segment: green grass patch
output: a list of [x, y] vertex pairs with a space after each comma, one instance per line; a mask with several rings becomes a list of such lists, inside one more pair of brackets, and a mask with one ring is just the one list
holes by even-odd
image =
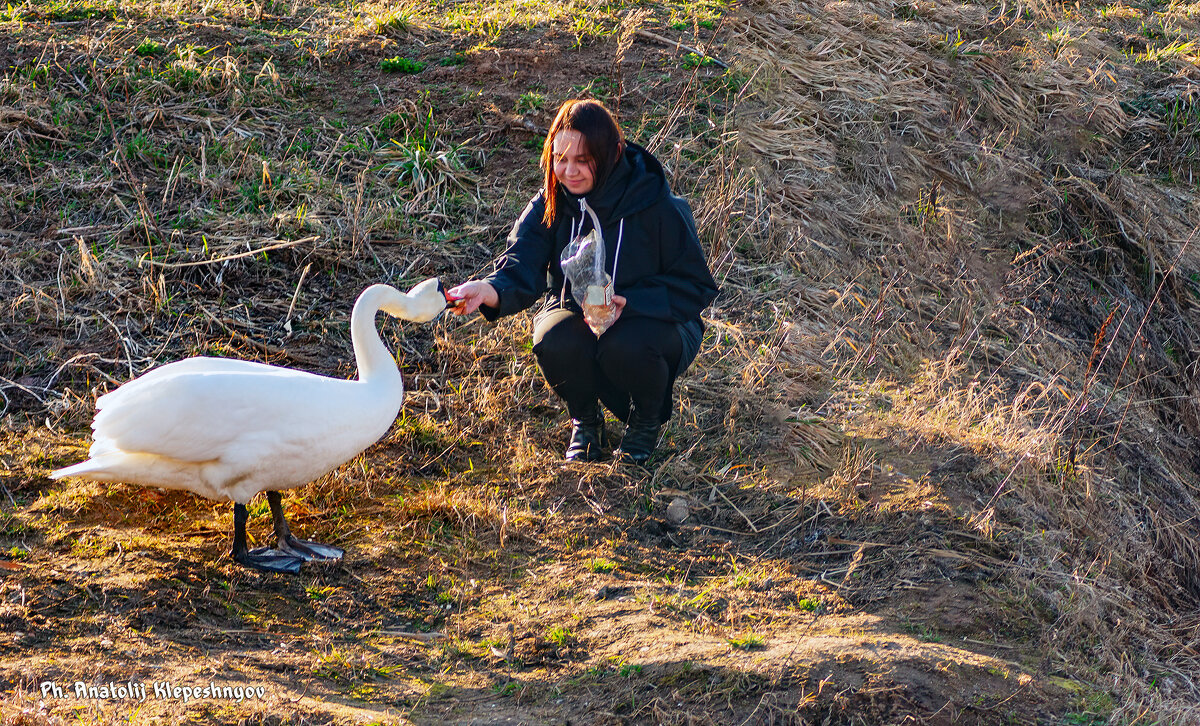
[[713, 58], [692, 52], [689, 52], [681, 58], [681, 67], [688, 70], [694, 69], [698, 67], [706, 67], [713, 66], [716, 62]]
[[1156, 98], [1151, 95], [1144, 94], [1132, 100], [1120, 102], [1121, 109], [1131, 116], [1147, 115], [1156, 118], [1164, 124], [1168, 133], [1173, 136], [1189, 136], [1200, 137], [1200, 97], [1187, 95], [1164, 99]]
[[547, 641], [560, 647], [565, 647], [574, 640], [573, 632], [565, 627], [556, 625], [552, 627], [546, 632], [545, 637]]
[[156, 56], [165, 53], [166, 49], [165, 45], [156, 41], [149, 39], [144, 39], [139, 45], [134, 48], [134, 53], [139, 56], [144, 57]]
[[763, 637], [752, 633], [727, 639], [727, 641], [733, 649], [742, 650], [749, 650], [761, 648], [765, 646], [765, 641]]
[[401, 8], [373, 18], [374, 31], [379, 35], [396, 34], [408, 33], [416, 27], [416, 15], [414, 10], [410, 8]]
[[[100, 5], [89, 3], [72, 2], [71, 0], [57, 0], [25, 11], [20, 18], [24, 20], [41, 20], [53, 22], [71, 22], [101, 19], [113, 19], [116, 6], [112, 4]], [[13, 7], [10, 3], [8, 7], [9, 15], [13, 14]]]
[[594, 558], [587, 561], [587, 565], [592, 572], [599, 573], [608, 573], [617, 569], [618, 565], [614, 562], [605, 558]]
[[635, 675], [639, 675], [643, 670], [643, 665], [639, 664], [624, 664], [620, 666], [619, 675], [624, 678], [629, 678]]
[[11, 560], [23, 560], [28, 558], [30, 554], [29, 551], [18, 546], [13, 546], [4, 552]]
[[519, 113], [526, 113], [540, 110], [546, 106], [546, 95], [533, 91], [529, 91], [522, 94], [519, 98], [516, 105], [516, 111]]
[[1200, 56], [1200, 47], [1193, 41], [1174, 41], [1164, 45], [1148, 47], [1145, 52], [1133, 55], [1136, 63], [1160, 67], [1171, 63], [1175, 61], [1188, 62]]
[[424, 62], [407, 58], [401, 56], [397, 56], [389, 59], [385, 59], [380, 62], [380, 69], [385, 72], [394, 73], [417, 74], [426, 68], [427, 64]]
[[709, 19], [698, 20], [693, 23], [685, 21], [679, 21], [671, 24], [673, 29], [684, 31], [697, 27], [708, 30], [714, 30], [716, 27], [716, 21]]
[[824, 612], [825, 608], [824, 604], [821, 600], [812, 598], [804, 598], [798, 602], [797, 607], [804, 611], [816, 614]]
[[323, 601], [336, 591], [336, 588], [329, 586], [312, 585], [304, 587], [306, 594], [309, 600], [315, 602]]

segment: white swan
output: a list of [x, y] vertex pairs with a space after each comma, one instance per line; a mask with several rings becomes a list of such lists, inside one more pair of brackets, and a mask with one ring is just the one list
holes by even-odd
[[[204, 357], [191, 358], [159, 367], [99, 398], [88, 460], [50, 473], [53, 480], [68, 476], [186, 490], [235, 505], [233, 557], [241, 563], [261, 570], [296, 573], [305, 559], [341, 559], [343, 550], [293, 538], [283, 516], [279, 490], [300, 486], [321, 476], [357, 455], [388, 432], [403, 402], [403, 381], [395, 361], [377, 332], [374, 317], [379, 310], [401, 319], [428, 323], [450, 304], [439, 281], [430, 278], [406, 294], [382, 283], [370, 286], [357, 298], [351, 317], [351, 331], [359, 380], [342, 380], [254, 362]], [[245, 532], [248, 500], [263, 490], [267, 493], [277, 537], [277, 549], [261, 548], [247, 552]]]

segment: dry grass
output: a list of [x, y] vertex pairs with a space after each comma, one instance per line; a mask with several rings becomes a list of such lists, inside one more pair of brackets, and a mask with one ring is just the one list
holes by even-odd
[[[791, 299], [836, 376], [835, 397], [822, 408], [852, 430], [976, 454], [968, 491], [979, 492], [964, 517], [990, 540], [1015, 545], [1015, 562], [1038, 562], [1035, 570], [1013, 567], [1014, 579], [1034, 578], [1026, 597], [1053, 605], [1056, 626], [1073, 634], [1048, 642], [1066, 672], [1115, 674], [1121, 684], [1113, 718], [1192, 719], [1196, 667], [1173, 613], [1194, 607], [1200, 592], [1195, 589], [1194, 477], [1167, 463], [1184, 459], [1196, 433], [1192, 376], [1197, 292], [1193, 238], [1198, 199], [1186, 183], [1195, 173], [1194, 122], [1181, 122], [1190, 102], [1160, 103], [1146, 85], [1145, 66], [1156, 63], [1158, 83], [1180, 90], [1194, 74], [1184, 53], [1197, 28], [1174, 5], [1166, 11], [1183, 39], [1154, 43], [1114, 65], [1111, 48], [1142, 14], [1126, 8], [1029, 7], [1023, 17], [974, 6], [804, 2], [752, 8], [742, 31], [743, 58], [756, 66], [760, 102], [741, 111], [738, 139], [773, 199], [775, 239], [760, 255], [798, 262], [800, 284], [826, 293]], [[1170, 673], [1170, 694], [1124, 664], [1138, 641], [1157, 643], [1144, 672]], [[1071, 638], [1105, 644], [1085, 666], [1074, 659]], [[812, 400], [812, 385], [804, 382], [791, 388], [797, 400]], [[820, 371], [816, 343], [802, 357]]]
[[[586, 3], [363, 6], [185, 2], [103, 8], [128, 24], [54, 15], [71, 7], [28, 2], [7, 12], [19, 50], [0, 87], [0, 297], [0, 402], [19, 448], [5, 450], [4, 487], [22, 501], [20, 525], [41, 533], [52, 515], [90, 524], [132, 508], [138, 491], [48, 487], [43, 472], [78, 455], [94, 396], [162, 361], [193, 354], [233, 355], [349, 375], [348, 301], [368, 281], [462, 280], [485, 268], [537, 175], [531, 158], [555, 99], [586, 93], [620, 106], [626, 128], [667, 162], [675, 186], [689, 198], [721, 287], [697, 367], [681, 381], [659, 468], [644, 476], [604, 465], [560, 467], [567, 424], [527, 350], [527, 319], [384, 329], [410, 384], [405, 417], [368, 456], [299, 492], [289, 507], [305, 528], [336, 530], [328, 511], [379, 525], [350, 535], [378, 569], [433, 583], [353, 615], [383, 628], [399, 606], [468, 644], [436, 665], [468, 663], [475, 678], [526, 678], [515, 699], [559, 697], [515, 663], [544, 663], [546, 622], [489, 611], [483, 587], [525, 592], [522, 572], [550, 559], [567, 591], [599, 554], [647, 581], [667, 620], [722, 641], [756, 631], [762, 614], [786, 620], [766, 581], [837, 610], [887, 614], [941, 582], [979, 588], [984, 637], [1041, 654], [1039, 676], [1075, 679], [1109, 699], [1098, 715], [1116, 720], [1195, 718], [1200, 554], [1191, 458], [1200, 417], [1195, 388], [1200, 251], [1191, 239], [1200, 207], [1196, 192], [1195, 8], [873, 2], [672, 5], [648, 14]], [[615, 714], [679, 724], [842, 713], [839, 691], [790, 673], [662, 674], [690, 702], [683, 712], [657, 694], [587, 681], [582, 666], [552, 687], [603, 692]], [[382, 667], [366, 651], [323, 649], [312, 662], [356, 683]], [[151, 530], [191, 517], [195, 528], [223, 528], [226, 515], [174, 500], [152, 506]], [[734, 66], [729, 73], [638, 37], [638, 27], [669, 34]], [[657, 540], [650, 513], [682, 497], [693, 519]], [[428, 63], [420, 75], [381, 74], [379, 61], [401, 55]], [[87, 554], [95, 538], [42, 533], [47, 546]], [[420, 691], [408, 714], [437, 704], [436, 687]], [[553, 651], [564, 662], [595, 646], [584, 641]], [[572, 63], [605, 70], [584, 89]], [[286, 624], [287, 616], [258, 602], [264, 622]], [[62, 433], [35, 451], [44, 423]]]

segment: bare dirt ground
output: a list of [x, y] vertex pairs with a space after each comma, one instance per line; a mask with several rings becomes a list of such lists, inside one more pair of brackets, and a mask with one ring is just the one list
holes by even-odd
[[[917, 718], [939, 723], [1028, 722], [1052, 721], [1072, 703], [1072, 682], [1047, 678], [1035, 642], [1038, 614], [992, 611], [975, 590], [991, 569], [977, 542], [945, 532], [950, 506], [929, 478], [929, 471], [877, 472], [863, 488], [913, 516], [906, 543], [867, 542], [872, 530], [842, 513], [741, 496], [737, 507], [718, 494], [726, 479], [683, 491], [598, 465], [561, 465], [545, 456], [543, 481], [498, 486], [489, 482], [432, 485], [396, 466], [412, 452], [386, 441], [362, 459], [371, 481], [355, 470], [309, 492], [288, 513], [305, 534], [348, 547], [346, 563], [288, 578], [248, 572], [223, 558], [230, 526], [228, 507], [121, 486], [75, 485], [64, 502], [38, 512], [60, 523], [52, 534], [21, 532], [31, 552], [17, 578], [5, 581], [7, 676], [27, 714], [96, 720], [134, 716], [135, 720], [349, 722], [483, 723], [754, 722], [807, 719], [870, 723]], [[41, 699], [37, 687], [42, 680], [264, 686], [265, 700], [147, 700], [144, 704]], [[72, 437], [26, 439], [44, 461], [72, 460], [80, 451]], [[893, 574], [887, 585], [856, 586], [857, 566], [881, 560]], [[665, 509], [676, 498], [687, 499], [695, 513], [679, 526], [668, 522]], [[771, 524], [754, 534], [743, 515]]]
[[[1200, 552], [1195, 480], [1197, 268], [1188, 233], [1196, 217], [1195, 5], [1018, 6], [942, 3], [415, 3], [406, 5], [27, 2], [0, 12], [0, 395], [0, 709], [4, 724], [85, 723], [1083, 724], [1195, 723]], [[462, 281], [487, 268], [538, 181], [537, 154], [555, 106], [570, 96], [597, 97], [619, 110], [626, 133], [656, 151], [692, 205], [723, 294], [705, 316], [708, 331], [652, 469], [562, 463], [566, 415], [540, 378], [528, 346], [528, 318], [380, 325], [406, 379], [407, 402], [393, 429], [361, 457], [283, 499], [297, 532], [347, 549], [346, 561], [285, 578], [245, 570], [230, 561], [231, 507], [181, 493], [47, 478], [51, 470], [84, 459], [95, 396], [158, 364], [192, 355], [237, 356], [343, 377], [355, 373], [347, 322], [353, 297], [370, 282]], [[263, 688], [251, 696], [155, 694], [154, 686]], [[148, 691], [145, 701], [100, 696], [99, 689], [134, 683]], [[254, 501], [251, 538], [267, 539], [266, 502]]]

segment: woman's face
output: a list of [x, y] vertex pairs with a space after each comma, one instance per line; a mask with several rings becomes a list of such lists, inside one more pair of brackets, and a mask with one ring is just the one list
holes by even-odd
[[553, 172], [559, 183], [574, 195], [584, 195], [592, 191], [595, 180], [595, 163], [588, 152], [583, 135], [576, 130], [564, 129], [557, 133], [552, 143]]

